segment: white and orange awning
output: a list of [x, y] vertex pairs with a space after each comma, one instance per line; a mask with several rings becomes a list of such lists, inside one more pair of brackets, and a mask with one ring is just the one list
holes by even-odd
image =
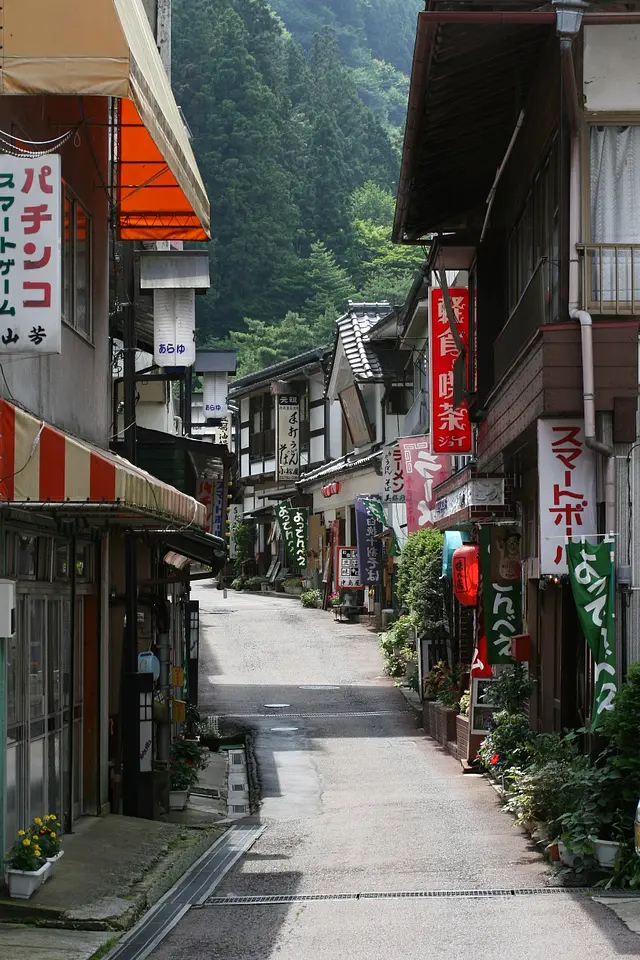
[[172, 92], [142, 0], [46, 0], [5, 0], [0, 7], [0, 95], [104, 96], [120, 99], [120, 107], [112, 134], [116, 171], [116, 222], [122, 240], [207, 240], [210, 236], [210, 206], [185, 127]]
[[117, 455], [70, 436], [5, 400], [0, 400], [0, 502], [25, 506], [90, 507], [101, 506], [112, 516], [136, 525], [136, 519], [141, 528], [164, 520], [174, 526], [199, 532], [206, 525], [206, 508], [193, 498], [166, 484]]

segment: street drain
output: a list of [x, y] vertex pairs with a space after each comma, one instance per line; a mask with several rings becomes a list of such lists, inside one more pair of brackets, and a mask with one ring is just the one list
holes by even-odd
[[335, 894], [305, 894], [258, 896], [241, 896], [211, 897], [205, 900], [202, 906], [239, 906], [262, 905], [279, 905], [308, 902], [390, 900], [410, 899], [414, 900], [427, 899], [485, 899], [511, 897], [548, 896], [564, 896], [578, 893], [586, 896], [590, 888], [582, 887], [565, 888], [559, 887], [543, 887], [541, 888], [522, 888], [478, 890], [440, 890], [397, 892], [374, 892]]
[[[278, 719], [341, 719], [378, 717], [407, 716], [408, 710], [384, 710], [382, 711], [352, 711], [325, 713], [317, 712], [295, 713], [278, 713]], [[225, 715], [230, 719], [240, 720], [241, 719], [273, 719], [274, 714], [254, 713], [248, 713], [246, 714], [231, 714]]]

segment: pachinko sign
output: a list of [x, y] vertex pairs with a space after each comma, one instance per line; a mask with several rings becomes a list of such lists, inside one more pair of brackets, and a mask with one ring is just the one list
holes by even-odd
[[[472, 452], [472, 433], [466, 403], [454, 407], [454, 365], [459, 353], [448, 319], [442, 289], [436, 288], [431, 290], [430, 309], [430, 349], [431, 427], [432, 449], [435, 454], [461, 455]], [[468, 344], [469, 333], [468, 316], [468, 289], [456, 288], [449, 291], [458, 332], [464, 345]]]
[[[62, 235], [60, 158], [57, 154], [38, 157], [18, 157], [2, 155], [0, 162], [0, 354], [53, 354], [61, 352], [61, 239]], [[71, 227], [66, 225], [67, 236]]]

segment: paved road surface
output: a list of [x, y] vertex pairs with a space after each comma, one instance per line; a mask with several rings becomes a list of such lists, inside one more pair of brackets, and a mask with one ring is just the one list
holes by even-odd
[[[610, 960], [640, 956], [640, 938], [629, 932], [609, 911], [578, 893], [539, 892], [548, 886], [546, 866], [498, 805], [494, 792], [482, 778], [461, 775], [459, 766], [419, 732], [400, 692], [384, 677], [375, 636], [360, 626], [337, 624], [323, 611], [304, 611], [298, 602], [230, 592], [227, 600], [207, 583], [195, 592], [201, 603], [201, 703], [210, 712], [244, 717], [256, 730], [263, 803], [259, 818], [266, 828], [257, 843], [226, 877], [214, 896], [240, 899], [235, 905], [215, 903], [191, 910], [152, 954], [153, 960], [343, 960], [404, 960], [411, 957], [433, 957], [439, 960], [549, 960]], [[246, 903], [245, 897], [289, 898], [289, 902]], [[513, 897], [495, 891], [529, 888], [531, 893]], [[422, 892], [421, 898], [389, 897], [398, 892]], [[464, 896], [465, 891], [484, 891], [483, 898]]]

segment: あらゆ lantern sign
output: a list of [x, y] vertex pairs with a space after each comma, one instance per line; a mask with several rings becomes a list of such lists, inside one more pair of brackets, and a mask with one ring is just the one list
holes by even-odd
[[459, 602], [464, 606], [475, 606], [477, 602], [480, 570], [480, 547], [476, 544], [465, 544], [454, 551], [452, 558], [452, 563], [454, 594]]

